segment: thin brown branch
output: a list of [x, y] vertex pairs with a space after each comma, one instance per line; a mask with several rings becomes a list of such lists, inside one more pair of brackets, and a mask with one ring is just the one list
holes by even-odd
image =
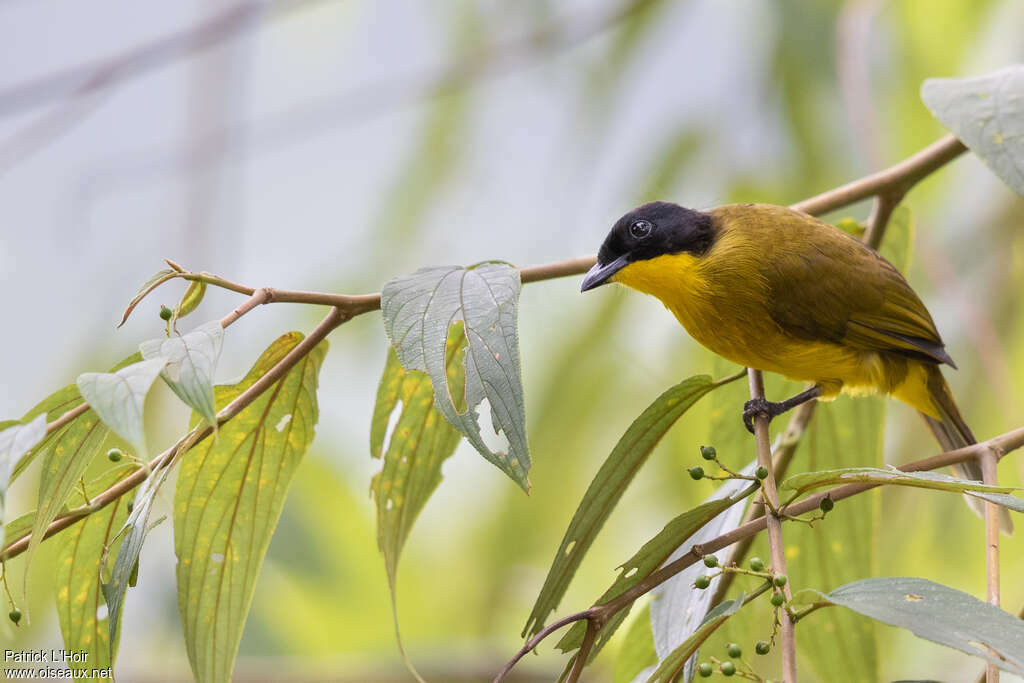
[[[234, 417], [280, 379], [300, 360], [304, 357], [332, 331], [351, 318], [335, 308], [331, 310], [312, 332], [294, 347], [263, 376], [215, 415], [219, 426]], [[89, 506], [57, 518], [50, 524], [44, 534], [43, 539], [48, 538], [116, 500], [142, 483], [151, 472], [170, 464], [182, 446], [187, 444], [190, 449], [214, 432], [210, 425], [195, 427], [174, 445], [152, 460], [147, 468], [141, 468], [93, 498]], [[0, 560], [8, 560], [24, 552], [28, 547], [32, 534], [27, 534], [8, 545], [0, 554]]]
[[[996, 607], [1000, 607], [1000, 506], [988, 501], [985, 506], [986, 542], [986, 581], [988, 602]], [[998, 485], [997, 465], [998, 461], [998, 453], [991, 449], [987, 449], [978, 456], [984, 483], [994, 486]], [[1000, 673], [999, 667], [990, 662], [986, 668], [986, 680], [992, 683], [999, 683]]]
[[567, 683], [577, 683], [582, 672], [590, 656], [590, 653], [595, 643], [600, 628], [593, 619], [588, 619], [584, 638], [579, 649], [575, 655], [572, 668], [567, 679]]
[[[765, 520], [768, 533], [771, 558], [771, 568], [776, 573], [786, 574], [785, 550], [782, 537], [782, 522], [777, 512], [779, 505], [769, 437], [769, 414], [761, 413], [754, 417], [755, 438], [758, 464], [769, 471], [762, 483], [763, 494], [769, 511], [765, 512]], [[786, 608], [778, 610], [781, 625], [780, 642], [781, 646], [782, 674], [784, 683], [797, 683], [795, 632], [793, 619]], [[752, 400], [764, 400], [763, 376], [759, 370], [748, 369], [750, 395]], [[788, 581], [781, 589], [785, 595], [787, 602], [792, 598]]]
[[[705, 555], [713, 553], [766, 530], [766, 518], [762, 516], [746, 523], [705, 543], [693, 547], [688, 553], [661, 567], [618, 596], [607, 602], [567, 616], [547, 627], [531, 639], [506, 666], [494, 681], [498, 683], [526, 653], [534, 649], [552, 632], [570, 623], [584, 619], [605, 621], [620, 610], [695, 563], [702, 560]], [[998, 459], [1024, 446], [1024, 425], [983, 442], [940, 454], [902, 465], [895, 469], [906, 472], [929, 471], [974, 459], [986, 451], [995, 453]], [[822, 500], [827, 497], [836, 502], [878, 487], [881, 484], [846, 484], [812, 495], [787, 507], [787, 516], [782, 521], [817, 510]]]
[[881, 243], [893, 212], [899, 204], [904, 195], [904, 191], [898, 190], [879, 194], [875, 197], [872, 211], [869, 217], [867, 229], [863, 241], [871, 248], [877, 250]]

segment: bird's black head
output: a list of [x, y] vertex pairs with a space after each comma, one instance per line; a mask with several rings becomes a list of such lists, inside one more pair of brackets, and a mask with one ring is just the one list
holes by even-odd
[[626, 214], [616, 222], [599, 251], [596, 265], [588, 272], [583, 281], [581, 291], [587, 291], [608, 282], [610, 277], [630, 263], [669, 254], [688, 252], [698, 255], [705, 254], [715, 240], [711, 215], [666, 202], [652, 202], [643, 205]]

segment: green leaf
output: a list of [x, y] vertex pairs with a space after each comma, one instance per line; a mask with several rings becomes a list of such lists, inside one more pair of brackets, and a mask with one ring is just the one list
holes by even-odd
[[[433, 391], [428, 377], [420, 371], [406, 372], [390, 348], [379, 388], [371, 427], [371, 456], [384, 459], [381, 471], [374, 476], [371, 486], [377, 509], [377, 541], [384, 558], [390, 586], [394, 594], [399, 555], [419, 513], [441, 481], [441, 465], [453, 452], [461, 437], [458, 431], [446, 422], [433, 406]], [[460, 358], [465, 348], [465, 337], [460, 335], [448, 339], [446, 368], [449, 382], [458, 386], [463, 380], [464, 369]], [[400, 402], [402, 407], [385, 451], [383, 450], [389, 419]]]
[[165, 282], [181, 276], [181, 272], [171, 269], [163, 269], [155, 274], [146, 281], [139, 289], [124, 311], [122, 319], [117, 327], [121, 327], [126, 321], [138, 303], [153, 290]]
[[735, 600], [723, 602], [710, 611], [701, 625], [687, 640], [672, 651], [659, 665], [652, 675], [647, 679], [647, 683], [672, 683], [684, 668], [688, 659], [697, 651], [701, 644], [730, 617], [742, 607], [745, 596], [742, 592]]
[[[709, 501], [681, 514], [668, 523], [655, 537], [650, 540], [629, 560], [621, 566], [620, 574], [609, 589], [596, 601], [596, 605], [604, 604], [636, 585], [663, 564], [674, 551], [702, 527], [728, 508], [751, 493], [758, 487], [755, 483], [734, 497]], [[611, 617], [601, 630], [591, 656], [595, 655], [613, 634], [615, 630], [629, 612], [628, 606]], [[582, 642], [586, 627], [585, 621], [575, 623], [556, 646], [566, 652], [578, 648]]]
[[47, 421], [46, 416], [41, 414], [27, 424], [16, 424], [8, 427], [0, 432], [0, 539], [4, 538], [4, 523], [6, 496], [15, 463], [40, 442], [46, 435]]
[[839, 605], [886, 624], [907, 628], [920, 637], [989, 661], [1005, 671], [1024, 677], [1024, 621], [968, 594], [924, 579], [896, 577], [866, 579], [847, 584], [822, 597], [831, 604]]
[[[513, 479], [525, 490], [529, 489], [528, 473], [530, 462], [526, 433], [517, 330], [517, 304], [521, 285], [518, 270], [506, 264], [485, 263], [472, 267], [437, 267], [420, 269], [411, 275], [390, 280], [383, 289], [381, 302], [385, 331], [405, 370], [421, 370], [429, 375], [434, 388], [434, 402], [439, 412], [486, 458]], [[467, 345], [464, 396], [468, 409], [460, 413], [454, 404], [464, 388], [451, 386], [446, 377], [445, 351], [451, 325], [458, 321], [464, 322]], [[491, 451], [481, 436], [477, 408], [485, 399], [489, 402], [492, 423], [497, 433], [503, 432], [509, 443], [508, 452]]]
[[[877, 573], [878, 539], [880, 520], [880, 492], [863, 494], [844, 500], [822, 521], [812, 526], [801, 524], [787, 525], [784, 531], [788, 574], [798, 583], [835, 586]], [[853, 460], [867, 465], [884, 463], [884, 434], [886, 403], [882, 397], [843, 398], [819, 404], [795, 457], [803, 466], [815, 469], [835, 468]], [[852, 683], [873, 683], [879, 680], [878, 624], [846, 610], [831, 610], [821, 616], [820, 627], [803, 630], [797, 640], [798, 655], [813, 671], [811, 678], [823, 681], [842, 681]]]
[[578, 568], [600, 530], [623, 494], [654, 448], [669, 429], [700, 398], [730, 380], [713, 382], [709, 376], [702, 375], [689, 378], [667, 390], [651, 403], [631, 425], [615, 446], [588, 487], [572, 519], [560, 545], [522, 633], [525, 638], [540, 632], [551, 612], [558, 606]]
[[105, 424], [132, 445], [140, 457], [145, 457], [147, 453], [143, 425], [143, 407], [146, 396], [155, 379], [167, 363], [165, 358], [155, 358], [130, 365], [114, 373], [85, 373], [79, 376], [77, 383], [80, 393]]
[[965, 495], [973, 496], [1002, 506], [1018, 512], [1024, 512], [1024, 499], [1009, 494], [991, 493], [983, 493], [967, 491]]
[[[108, 668], [114, 663], [110, 653], [116, 652], [116, 643], [111, 647], [109, 624], [109, 611], [101, 616], [100, 609], [104, 604], [99, 569], [107, 547], [114, 548], [116, 534], [128, 517], [126, 501], [122, 498], [94, 512], [59, 535], [61, 545], [57, 556], [55, 585], [57, 613], [65, 649], [87, 653], [90, 668]], [[132, 464], [122, 464], [107, 471], [85, 490], [92, 498], [127, 476], [137, 468]]]
[[216, 426], [213, 390], [213, 379], [222, 348], [224, 330], [219, 321], [211, 321], [182, 336], [145, 341], [139, 346], [143, 359], [162, 359], [167, 363], [159, 374], [181, 400], [205, 419], [209, 425]]
[[646, 670], [652, 672], [658, 663], [658, 659], [653, 640], [649, 605], [645, 605], [643, 609], [630, 624], [617, 655], [612, 683], [630, 683]]
[[922, 84], [921, 97], [933, 115], [989, 166], [996, 175], [1019, 194], [1024, 194], [1024, 65], [1014, 65], [984, 76], [965, 78], [928, 79]]
[[911, 261], [915, 229], [912, 212], [905, 204], [901, 204], [892, 211], [883, 241], [878, 252], [902, 273], [906, 273]]
[[207, 284], [205, 281], [193, 280], [189, 285], [179, 303], [174, 310], [171, 320], [169, 321], [172, 328], [175, 326], [176, 321], [186, 316], [195, 310], [201, 302], [206, 292]]
[[1010, 493], [1015, 487], [988, 485], [935, 472], [904, 472], [892, 469], [885, 469], [866, 467], [854, 467], [803, 473], [787, 478], [779, 488], [803, 493], [813, 489], [852, 483], [859, 483], [885, 485], [898, 485], [962, 493], [972, 491], [987, 493]]
[[[313, 439], [318, 413], [316, 394], [319, 370], [328, 347], [324, 341], [303, 358], [283, 377], [220, 429], [219, 438], [206, 440], [183, 456], [174, 497], [174, 526], [179, 610], [182, 620], [189, 659], [197, 681], [229, 681], [258, 575], [294, 472]], [[302, 340], [302, 335], [293, 331], [280, 337], [267, 348], [240, 384], [215, 387], [215, 405], [222, 408], [254, 384]]]
[[150, 474], [136, 492], [133, 507], [118, 535], [123, 536], [108, 581], [101, 581], [106, 562], [106, 556], [101, 560], [100, 587], [105, 602], [107, 606], [109, 655], [110, 661], [114, 661], [121, 613], [126, 593], [138, 563], [143, 543], [150, 529], [149, 519], [153, 503], [171, 468], [168, 466]]

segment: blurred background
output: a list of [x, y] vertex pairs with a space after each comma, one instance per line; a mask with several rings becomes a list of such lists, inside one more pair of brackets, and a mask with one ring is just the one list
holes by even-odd
[[[793, 202], [897, 161], [945, 134], [918, 99], [923, 78], [982, 74], [1023, 58], [1024, 5], [1019, 0], [775, 1], [652, 0], [531, 1], [290, 0], [166, 3], [1, 0], [0, 21], [0, 302], [4, 322], [0, 418], [15, 418], [81, 372], [106, 369], [162, 330], [157, 308], [177, 302], [181, 285], [164, 286], [115, 331], [123, 306], [165, 257], [248, 285], [363, 293], [420, 266], [500, 259], [527, 266], [594, 253], [614, 219], [643, 200], [665, 199], [700, 208], [735, 201]], [[489, 680], [520, 645], [519, 634], [576, 503], [618, 437], [652, 399], [683, 377], [720, 370], [655, 301], [613, 287], [580, 297], [576, 278], [525, 286], [521, 298], [520, 333], [533, 471], [529, 497], [463, 443], [444, 467], [445, 480], [420, 517], [402, 559], [397, 588], [405, 649], [429, 681]], [[236, 669], [237, 680], [407, 680], [395, 643], [383, 561], [377, 553], [369, 480], [380, 465], [368, 453], [369, 421], [386, 348], [379, 315], [372, 313], [335, 331], [321, 377], [319, 434], [296, 476], [256, 590]], [[983, 439], [1024, 424], [1024, 203], [969, 154], [921, 184], [906, 198], [917, 225], [908, 278], [929, 306], [960, 371], [946, 373], [975, 432]], [[684, 476], [709, 428], [706, 401], [682, 420], [652, 457], [602, 532], [561, 606], [562, 614], [589, 606], [613, 578], [615, 569], [670, 518], [714, 490]], [[920, 575], [984, 596], [982, 522], [941, 494], [899, 491], [877, 496], [884, 523], [875, 538], [875, 575]], [[177, 616], [171, 524], [157, 526], [143, 549], [139, 585], [129, 593], [116, 672], [126, 681], [189, 680], [190, 674]], [[882, 626], [878, 633], [883, 678], [968, 680], [980, 662]], [[281, 331], [311, 329], [323, 311], [275, 304], [248, 315], [227, 333], [219, 380], [237, 378]], [[0, 629], [3, 646], [57, 648], [62, 644], [52, 605], [53, 547], [44, 543], [30, 571], [31, 626]], [[937, 452], [916, 414], [891, 401], [886, 422], [886, 459], [896, 464]], [[187, 415], [161, 386], [149, 400], [151, 445], [167, 445], [185, 429]], [[1019, 533], [1004, 544], [1004, 605], [1015, 613], [1024, 603], [1024, 541]], [[522, 679], [551, 680], [564, 662], [548, 645], [519, 665]], [[222, 316], [241, 298], [213, 290], [185, 327]], [[32, 475], [12, 488], [8, 517], [35, 506]], [[1024, 459], [1012, 455], [999, 470], [1004, 484], [1021, 480]], [[611, 681], [615, 640], [589, 675]], [[825, 576], [790, 576], [797, 587], [834, 588]], [[867, 217], [866, 203], [830, 217]], [[725, 460], [740, 467], [752, 454], [724, 453]], [[24, 568], [18, 559], [8, 569], [19, 585]]]

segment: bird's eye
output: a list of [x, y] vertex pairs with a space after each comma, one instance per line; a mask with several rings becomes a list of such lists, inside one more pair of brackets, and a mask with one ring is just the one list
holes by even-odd
[[644, 239], [650, 234], [653, 228], [653, 224], [646, 220], [638, 220], [630, 225], [630, 232], [631, 236], [637, 239]]

